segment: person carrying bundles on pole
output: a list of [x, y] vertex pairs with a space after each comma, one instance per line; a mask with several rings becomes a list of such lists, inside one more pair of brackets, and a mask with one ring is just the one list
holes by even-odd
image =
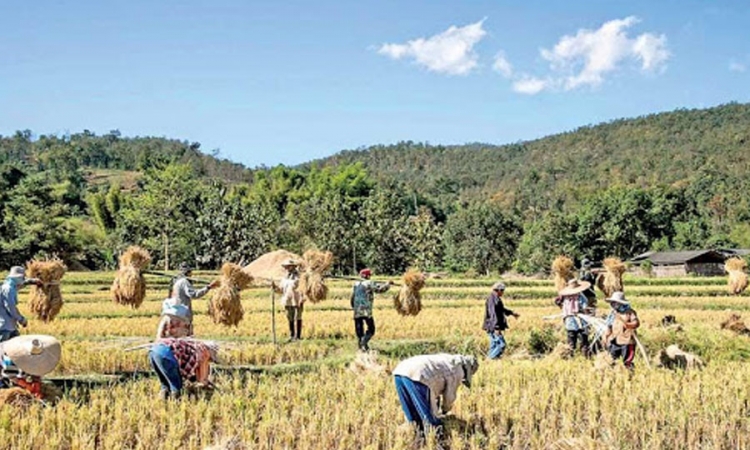
[[205, 388], [213, 388], [213, 384], [210, 379], [210, 363], [218, 361], [218, 347], [214, 344], [188, 338], [168, 338], [158, 340], [150, 347], [149, 354], [150, 364], [161, 382], [160, 398], [165, 400], [171, 397], [176, 399], [180, 397], [187, 382], [194, 383]]
[[214, 281], [202, 288], [197, 290], [193, 287], [189, 279], [192, 273], [192, 267], [186, 263], [182, 263], [179, 268], [179, 274], [174, 279], [170, 291], [170, 298], [174, 300], [174, 305], [184, 305], [189, 310], [188, 318], [190, 326], [190, 330], [189, 335], [193, 335], [193, 317], [192, 300], [204, 297], [210, 290], [218, 285], [218, 281]]
[[190, 336], [192, 332], [190, 318], [190, 313], [187, 307], [181, 304], [175, 304], [174, 299], [166, 299], [163, 303], [161, 318], [157, 330], [156, 339], [171, 338], [178, 338]]
[[297, 290], [300, 278], [299, 270], [299, 263], [291, 258], [283, 262], [281, 265], [287, 272], [284, 278], [277, 285], [274, 281], [271, 286], [276, 292], [281, 294], [281, 304], [285, 307], [289, 326], [290, 337], [290, 341], [301, 340], [302, 316], [304, 308], [304, 296]]
[[470, 388], [472, 378], [478, 369], [478, 362], [474, 356], [446, 354], [435, 354], [414, 356], [400, 362], [393, 371], [394, 379], [397, 392], [404, 413], [408, 422], [417, 426], [419, 432], [423, 437], [427, 428], [434, 427], [440, 433], [442, 423], [440, 416], [450, 411], [457, 397], [457, 390], [461, 383]]
[[20, 266], [13, 266], [0, 289], [0, 343], [19, 336], [18, 325], [26, 327], [28, 323], [26, 318], [19, 312], [17, 307], [18, 299], [18, 290], [24, 286], [30, 284], [41, 286], [41, 281], [33, 278], [25, 278], [25, 269]]
[[[374, 335], [376, 330], [373, 314], [374, 293], [384, 293], [390, 289], [392, 283], [377, 283], [370, 280], [372, 274], [370, 269], [365, 268], [358, 273], [363, 280], [355, 282], [353, 288], [350, 303], [354, 313], [355, 332], [358, 339], [358, 346], [361, 351], [369, 351], [369, 342]], [[367, 324], [366, 332], [364, 329]]]
[[25, 335], [10, 339], [0, 344], [0, 388], [7, 388], [20, 387], [39, 399], [43, 399], [42, 382], [42, 377], [54, 370], [61, 358], [61, 346], [58, 340], [52, 336], [42, 335]]
[[589, 311], [591, 315], [595, 315], [596, 295], [594, 287], [596, 282], [596, 274], [592, 269], [592, 261], [585, 256], [581, 262], [581, 268], [579, 274], [579, 279], [580, 281], [589, 283], [589, 288], [582, 293], [586, 297]]
[[636, 331], [640, 324], [636, 311], [632, 309], [623, 292], [618, 291], [613, 293], [611, 297], [605, 300], [610, 303], [612, 310], [606, 320], [608, 328], [604, 341], [607, 343], [609, 351], [614, 360], [623, 359], [625, 367], [632, 370], [634, 366], [633, 362], [636, 350]]
[[559, 292], [559, 296], [555, 300], [555, 304], [562, 309], [563, 322], [567, 333], [567, 343], [574, 354], [579, 338], [581, 343], [581, 353], [588, 358], [589, 352], [588, 324], [583, 318], [579, 317], [579, 313], [588, 313], [588, 306], [587, 299], [584, 293], [590, 287], [590, 283], [573, 279], [568, 281], [567, 285]]
[[492, 288], [492, 292], [486, 300], [483, 329], [488, 333], [490, 343], [490, 347], [487, 355], [489, 359], [496, 359], [501, 357], [506, 347], [506, 342], [503, 333], [508, 327], [507, 316], [513, 316], [518, 319], [520, 315], [504, 307], [502, 297], [506, 288], [505, 284], [501, 282], [496, 282]]

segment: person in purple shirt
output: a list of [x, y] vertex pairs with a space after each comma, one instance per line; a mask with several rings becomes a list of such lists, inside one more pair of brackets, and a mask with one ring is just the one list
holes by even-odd
[[519, 314], [505, 308], [502, 299], [506, 285], [502, 282], [498, 282], [493, 285], [491, 295], [487, 298], [485, 311], [483, 328], [488, 334], [490, 345], [488, 356], [489, 359], [496, 359], [501, 357], [506, 347], [506, 344], [503, 333], [508, 327], [507, 317], [512, 316], [519, 318]]

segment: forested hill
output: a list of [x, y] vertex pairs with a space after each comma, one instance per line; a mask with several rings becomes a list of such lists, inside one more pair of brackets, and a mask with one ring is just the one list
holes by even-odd
[[396, 180], [429, 197], [438, 197], [449, 201], [462, 198], [493, 197], [505, 204], [517, 206], [528, 213], [568, 205], [573, 205], [593, 192], [613, 185], [647, 187], [670, 185], [683, 188], [692, 186], [705, 195], [717, 189], [726, 192], [746, 193], [750, 184], [750, 104], [733, 103], [708, 109], [676, 111], [613, 121], [531, 141], [499, 146], [480, 144], [453, 146], [434, 146], [410, 142], [343, 152], [316, 162], [323, 165], [338, 165], [361, 161], [372, 175], [382, 180]]

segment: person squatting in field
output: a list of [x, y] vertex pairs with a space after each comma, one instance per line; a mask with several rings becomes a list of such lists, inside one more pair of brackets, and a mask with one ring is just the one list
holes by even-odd
[[520, 315], [510, 310], [505, 308], [502, 299], [506, 285], [502, 282], [498, 282], [493, 285], [491, 293], [487, 299], [486, 304], [483, 327], [484, 331], [488, 333], [490, 344], [489, 350], [487, 355], [489, 359], [496, 359], [501, 357], [506, 347], [506, 343], [503, 333], [508, 327], [507, 316], [513, 316], [518, 319]]
[[442, 424], [440, 416], [450, 411], [457, 397], [457, 390], [462, 383], [470, 389], [471, 380], [479, 365], [475, 357], [465, 355], [435, 354], [433, 355], [419, 355], [401, 361], [393, 371], [395, 385], [400, 402], [407, 421], [416, 425], [421, 435], [425, 433], [426, 429], [433, 427], [439, 431]]
[[298, 269], [300, 263], [289, 258], [280, 265], [288, 272], [278, 285], [272, 282], [272, 287], [276, 292], [281, 294], [281, 303], [286, 309], [290, 335], [290, 341], [298, 340], [302, 339], [301, 335], [302, 323], [302, 316], [304, 309], [304, 296], [297, 290], [299, 283], [300, 277]]
[[169, 297], [172, 305], [184, 305], [188, 311], [189, 335], [194, 335], [193, 324], [193, 319], [192, 300], [204, 297], [210, 290], [218, 285], [218, 281], [214, 281], [202, 288], [197, 290], [193, 287], [189, 278], [192, 273], [192, 268], [186, 263], [182, 263], [179, 268], [179, 274], [174, 279], [170, 290]]
[[606, 320], [606, 324], [608, 329], [604, 339], [608, 346], [608, 349], [614, 360], [623, 359], [625, 365], [629, 370], [634, 368], [633, 360], [634, 360], [636, 345], [636, 330], [640, 325], [636, 311], [632, 309], [623, 292], [618, 291], [613, 293], [611, 297], [606, 299], [612, 308], [612, 310]]
[[13, 266], [0, 289], [0, 342], [6, 341], [20, 335], [18, 328], [19, 323], [24, 329], [28, 324], [27, 320], [19, 311], [17, 307], [18, 299], [18, 290], [29, 284], [33, 284], [38, 286], [42, 285], [41, 281], [33, 278], [25, 278], [25, 269], [20, 266]]
[[218, 347], [214, 344], [187, 338], [169, 338], [157, 340], [151, 347], [149, 353], [150, 364], [161, 382], [160, 398], [165, 400], [169, 398], [180, 398], [186, 382], [196, 383], [200, 386], [211, 388], [213, 384], [210, 379], [210, 362], [217, 362]]
[[161, 317], [157, 330], [156, 339], [173, 338], [179, 338], [191, 336], [192, 331], [189, 309], [184, 305], [180, 304], [174, 304], [173, 299], [166, 299], [163, 303]]
[[[369, 342], [374, 335], [376, 330], [375, 323], [373, 316], [374, 293], [384, 293], [390, 289], [392, 283], [379, 283], [369, 280], [372, 274], [370, 269], [365, 268], [358, 273], [362, 279], [354, 284], [350, 301], [354, 314], [355, 331], [358, 341], [358, 348], [363, 351], [369, 351]], [[365, 324], [367, 327], [365, 332]]]
[[583, 356], [589, 357], [589, 346], [588, 323], [578, 314], [588, 313], [588, 301], [584, 293], [591, 285], [587, 282], [574, 279], [567, 282], [567, 286], [559, 292], [559, 296], [555, 299], [555, 303], [562, 311], [563, 321], [567, 336], [567, 343], [574, 354], [579, 340], [581, 344], [580, 347]]

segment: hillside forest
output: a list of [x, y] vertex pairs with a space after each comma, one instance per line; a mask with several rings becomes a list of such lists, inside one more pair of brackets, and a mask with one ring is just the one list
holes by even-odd
[[22, 263], [32, 258], [58, 255], [74, 270], [115, 268], [119, 253], [131, 243], [147, 247], [160, 268], [174, 268], [182, 261], [213, 270], [225, 261], [245, 263], [279, 246], [296, 252], [312, 247], [333, 251], [338, 273], [352, 273], [366, 265], [381, 274], [399, 273], [409, 266], [482, 275], [512, 270], [527, 274], [543, 272], [558, 253], [598, 260], [614, 255], [625, 259], [648, 250], [750, 247], [750, 104], [729, 104], [703, 110], [682, 110], [605, 123], [535, 140], [499, 146], [478, 143], [458, 146], [440, 146], [409, 142], [343, 151], [331, 157], [294, 167], [249, 168], [201, 151], [200, 144], [159, 137], [123, 137], [117, 129], [101, 136], [88, 131], [64, 136], [35, 135], [28, 129], [0, 139], [0, 268]]

